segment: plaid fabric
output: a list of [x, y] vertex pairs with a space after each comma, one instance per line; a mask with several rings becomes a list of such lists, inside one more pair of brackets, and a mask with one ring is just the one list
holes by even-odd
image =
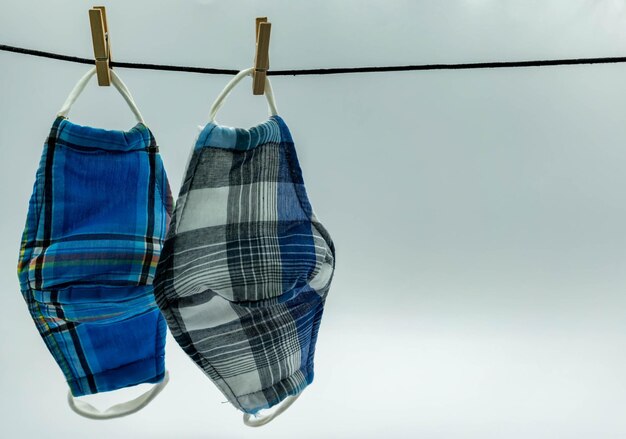
[[18, 268], [21, 291], [42, 338], [62, 370], [74, 396], [113, 390], [145, 382], [154, 383], [163, 379], [166, 325], [154, 300], [152, 282], [172, 209], [172, 196], [154, 138], [146, 126], [139, 124], [129, 131], [111, 131], [76, 125], [61, 117], [55, 120], [46, 143], [37, 173], [21, 244]]
[[281, 117], [273, 116], [266, 122], [249, 130], [229, 128], [210, 123], [200, 133], [190, 159], [155, 280], [155, 295], [174, 337], [184, 350], [215, 383], [234, 406], [249, 413], [273, 406], [288, 396], [301, 392], [313, 380], [313, 360], [315, 344], [325, 301], [334, 269], [334, 247], [330, 236], [314, 215], [307, 197], [291, 135]]

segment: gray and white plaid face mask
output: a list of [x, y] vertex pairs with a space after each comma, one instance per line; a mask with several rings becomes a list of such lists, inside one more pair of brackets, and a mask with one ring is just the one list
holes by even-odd
[[[235, 407], [245, 412], [244, 421], [249, 425], [262, 425], [287, 408], [313, 379], [314, 350], [325, 301], [334, 272], [335, 250], [329, 234], [316, 218], [307, 197], [293, 141], [285, 122], [277, 114], [270, 83], [266, 81], [266, 94], [271, 112], [269, 119], [250, 129], [233, 128], [216, 124], [214, 117], [223, 100], [240, 80], [251, 73], [250, 69], [241, 72], [230, 82], [213, 105], [209, 123], [201, 130], [190, 158], [155, 278], [155, 296], [175, 339], [185, 351], [212, 380]], [[260, 411], [271, 408], [268, 415]]]

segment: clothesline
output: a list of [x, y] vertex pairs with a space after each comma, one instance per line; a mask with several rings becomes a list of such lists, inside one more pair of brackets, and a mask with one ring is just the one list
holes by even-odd
[[[520, 61], [506, 61], [446, 64], [448, 63], [391, 66], [346, 67], [334, 68], [299, 69], [277, 70], [269, 70], [266, 75], [278, 76], [321, 75], [357, 73], [369, 73], [403, 71], [448, 70], [531, 67], [552, 66], [626, 63], [626, 57], [598, 57], [596, 58], [578, 58]], [[122, 68], [186, 72], [206, 74], [212, 74], [235, 75], [240, 71], [236, 69], [227, 69], [142, 63], [111, 61], [109, 66]], [[93, 59], [60, 54], [0, 44], [0, 50], [27, 55], [35, 56], [83, 64], [95, 64]]]

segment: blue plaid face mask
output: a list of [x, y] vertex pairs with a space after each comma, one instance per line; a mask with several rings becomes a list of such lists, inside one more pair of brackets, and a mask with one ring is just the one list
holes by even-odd
[[251, 69], [241, 72], [228, 84], [213, 106], [209, 123], [201, 129], [191, 155], [155, 279], [155, 297], [177, 342], [218, 387], [233, 405], [244, 413], [244, 423], [254, 426], [264, 424], [288, 407], [313, 380], [314, 351], [324, 305], [334, 271], [335, 253], [330, 235], [314, 215], [306, 193], [292, 138], [284, 120], [277, 115], [270, 83], [266, 81], [266, 92], [272, 115], [267, 121], [249, 130], [218, 125], [214, 120], [217, 110], [234, 85], [251, 73]]
[[[63, 372], [70, 388], [68, 400], [73, 410], [89, 418], [111, 418], [137, 411], [157, 395], [167, 382], [164, 360], [166, 325], [154, 301], [152, 281], [171, 214], [172, 200], [168, 183], [153, 135], [145, 125], [129, 91], [113, 72], [113, 83], [130, 105], [138, 120], [137, 125], [129, 131], [112, 131], [73, 124], [66, 117], [71, 105], [94, 73], [94, 68], [79, 81], [55, 120], [46, 143], [36, 177], [21, 245], [18, 269], [21, 291], [42, 338]], [[74, 397], [119, 389], [141, 383], [156, 383], [148, 392], [133, 400], [113, 407], [103, 413]]]

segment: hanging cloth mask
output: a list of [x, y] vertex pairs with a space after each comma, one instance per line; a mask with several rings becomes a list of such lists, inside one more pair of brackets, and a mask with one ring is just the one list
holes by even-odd
[[236, 75], [213, 104], [208, 125], [202, 127], [189, 159], [184, 179], [155, 279], [155, 297], [177, 342], [218, 387], [233, 405], [244, 413], [244, 422], [251, 426], [263, 425], [287, 408], [313, 380], [314, 349], [325, 301], [334, 270], [335, 252], [331, 237], [314, 215], [306, 193], [292, 138], [284, 121], [277, 113], [270, 82], [266, 81], [266, 95], [271, 113], [268, 120], [251, 129], [232, 128], [216, 124], [215, 116], [224, 99], [236, 84], [251, 73], [251, 68]]
[[[168, 382], [168, 375], [164, 367], [166, 324], [154, 300], [152, 281], [172, 211], [172, 196], [157, 146], [127, 88], [112, 70], [112, 84], [121, 93], [136, 117], [138, 124], [128, 131], [107, 130], [74, 124], [66, 118], [71, 106], [95, 72], [95, 67], [80, 79], [59, 112], [46, 141], [37, 173], [21, 244], [18, 269], [21, 291], [42, 338], [62, 370], [69, 385], [68, 403], [75, 412], [93, 419], [113, 418], [133, 413], [148, 404]], [[75, 397], [134, 386], [141, 383], [155, 383], [147, 392], [130, 401], [116, 405], [103, 412]]]

